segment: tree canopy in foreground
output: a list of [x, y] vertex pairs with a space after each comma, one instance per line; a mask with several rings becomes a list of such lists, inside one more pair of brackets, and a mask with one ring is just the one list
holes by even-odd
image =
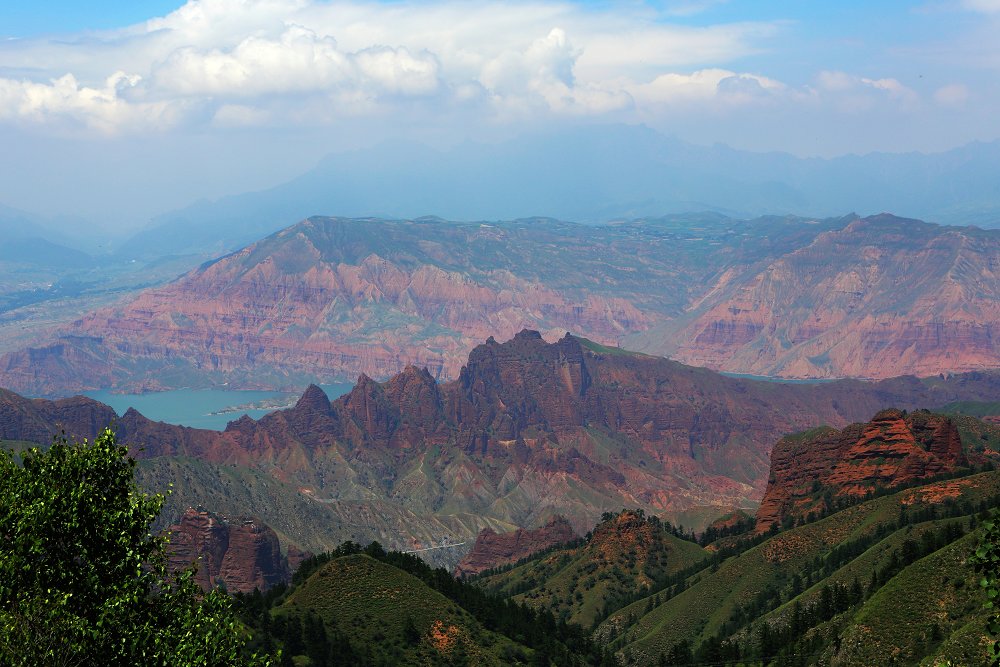
[[0, 452], [0, 665], [269, 665], [269, 658], [243, 655], [246, 637], [231, 610], [231, 600], [218, 589], [204, 594], [194, 582], [192, 570], [168, 574], [164, 549], [166, 539], [149, 531], [162, 506], [163, 496], [143, 494], [133, 480], [136, 463], [108, 428], [92, 442], [72, 443], [59, 437], [47, 451], [32, 448], [22, 453], [20, 466], [11, 451]]

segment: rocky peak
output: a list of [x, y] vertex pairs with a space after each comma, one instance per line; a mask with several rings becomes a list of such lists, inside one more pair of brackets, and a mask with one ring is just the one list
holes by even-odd
[[859, 497], [883, 488], [893, 488], [913, 481], [951, 472], [969, 464], [959, 433], [951, 418], [923, 411], [908, 413], [893, 408], [879, 411], [868, 423], [851, 424], [842, 430], [823, 428], [785, 437], [776, 444], [772, 452], [769, 482], [757, 514], [757, 531], [766, 531], [771, 525], [788, 517], [798, 519], [812, 512], [818, 513], [826, 509], [823, 495]]
[[175, 525], [169, 527], [170, 539], [167, 549], [169, 567], [175, 571], [188, 567], [193, 563], [197, 565], [196, 581], [206, 590], [223, 582], [230, 592], [251, 592], [256, 588], [263, 591], [279, 583], [291, 580], [287, 559], [282, 556], [278, 539], [273, 530], [256, 519], [250, 518], [231, 520], [202, 509], [188, 508]]
[[612, 518], [597, 525], [593, 532], [591, 543], [600, 546], [613, 546], [617, 548], [625, 548], [635, 545], [647, 545], [651, 542], [653, 533], [652, 526], [641, 513], [635, 510], [625, 510]]
[[439, 388], [435, 380], [426, 368], [419, 369], [409, 364], [403, 371], [386, 382], [383, 388], [387, 400], [396, 408], [405, 424], [422, 429], [426, 432], [436, 431], [444, 421], [442, 401]]
[[303, 410], [307, 410], [311, 412], [328, 413], [331, 408], [331, 404], [324, 390], [314, 384], [310, 384], [296, 403], [294, 407], [296, 411]]
[[351, 434], [363, 440], [372, 440], [380, 442], [387, 442], [396, 429], [400, 421], [398, 410], [389, 401], [382, 386], [366, 375], [362, 374], [351, 392], [338, 401], [346, 415], [355, 425], [358, 432]]
[[472, 549], [455, 568], [456, 576], [471, 576], [487, 570], [514, 563], [531, 555], [557, 545], [572, 541], [578, 537], [567, 519], [560, 515], [555, 515], [545, 525], [535, 529], [519, 529], [513, 532], [498, 534], [490, 528], [485, 528], [480, 532]]

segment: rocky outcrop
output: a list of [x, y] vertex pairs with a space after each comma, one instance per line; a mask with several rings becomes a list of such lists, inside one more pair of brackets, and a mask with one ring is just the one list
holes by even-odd
[[80, 396], [52, 401], [41, 399], [29, 399], [7, 390], [0, 388], [0, 440], [16, 440], [47, 444], [63, 433], [81, 438], [92, 438], [117, 419], [116, 413], [108, 406], [88, 398]]
[[[404, 520], [377, 536], [381, 540], [390, 535], [397, 547], [418, 549], [444, 541], [470, 541], [483, 526], [536, 527], [555, 514], [563, 515], [579, 533], [594, 525], [603, 512], [633, 506], [677, 523], [679, 514], [696, 507], [703, 516], [751, 504], [765, 492], [771, 447], [782, 435], [823, 423], [840, 427], [867, 418], [887, 405], [913, 409], [959, 401], [982, 401], [1000, 394], [1000, 374], [975, 373], [923, 381], [910, 377], [877, 382], [845, 381], [811, 384], [787, 384], [728, 377], [661, 358], [631, 353], [569, 335], [549, 344], [536, 332], [525, 330], [503, 344], [491, 339], [474, 350], [456, 381], [435, 384], [427, 370], [411, 367], [383, 384], [363, 376], [352, 392], [331, 402], [318, 387], [310, 386], [293, 408], [277, 411], [258, 420], [241, 417], [220, 433], [154, 422], [131, 410], [116, 423], [119, 435], [138, 458], [177, 457], [253, 471], [246, 509], [227, 507], [226, 512], [258, 514], [272, 480], [290, 497], [288, 507], [336, 503], [341, 514], [366, 517], [341, 539], [375, 539], [368, 517], [385, 507], [404, 508], [411, 522], [422, 516], [422, 527], [407, 528]], [[217, 507], [231, 497], [230, 478], [209, 479], [200, 471], [190, 483], [207, 495], [183, 497], [185, 503]], [[297, 522], [267, 516], [272, 525], [310, 549], [335, 547], [314, 542]], [[925, 469], [948, 457], [933, 445]], [[43, 400], [31, 415], [40, 416], [52, 406]]]
[[922, 411], [907, 414], [894, 408], [880, 411], [869, 422], [852, 424], [842, 430], [822, 428], [782, 438], [774, 447], [771, 458], [771, 470], [767, 488], [756, 515], [758, 532], [762, 532], [790, 517], [795, 520], [828, 509], [827, 504], [839, 497], [859, 497], [883, 489], [889, 489], [953, 471], [970, 464], [958, 430], [950, 418]]
[[515, 563], [534, 554], [554, 546], [570, 542], [578, 537], [570, 523], [563, 516], [555, 516], [545, 525], [535, 529], [519, 529], [513, 532], [499, 534], [488, 528], [480, 532], [471, 551], [461, 560], [455, 570], [456, 576], [470, 576], [505, 565]]
[[[252, 592], [255, 588], [263, 591], [279, 583], [288, 583], [290, 579], [289, 559], [281, 554], [279, 542], [273, 530], [256, 520], [248, 518], [232, 520], [202, 510], [188, 509], [176, 524], [169, 527], [170, 539], [167, 549], [169, 567], [176, 572], [193, 564], [197, 566], [196, 581], [206, 590], [222, 584], [231, 592]], [[303, 558], [302, 552], [290, 549], [288, 553], [297, 559], [296, 566]]]

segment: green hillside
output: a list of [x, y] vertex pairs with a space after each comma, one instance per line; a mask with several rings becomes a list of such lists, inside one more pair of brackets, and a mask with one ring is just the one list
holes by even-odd
[[593, 644], [581, 629], [558, 623], [551, 614], [536, 611], [457, 580], [442, 568], [433, 569], [414, 555], [383, 551], [376, 542], [364, 549], [349, 541], [334, 551], [305, 561], [294, 577], [291, 589], [277, 588], [267, 593], [236, 596], [242, 619], [254, 636], [254, 645], [269, 652], [281, 648], [284, 664], [318, 667], [337, 665], [367, 666], [412, 665], [553, 665], [571, 667], [614, 665], [613, 656]]
[[641, 593], [659, 588], [673, 576], [697, 563], [703, 562], [709, 554], [696, 543], [676, 536], [669, 525], [637, 511], [626, 511], [610, 516], [596, 527], [582, 544], [566, 549], [557, 549], [497, 574], [486, 573], [476, 581], [483, 588], [537, 608], [549, 610], [560, 619], [588, 628]]
[[457, 664], [498, 665], [527, 663], [531, 651], [503, 636], [486, 630], [465, 610], [409, 573], [364, 554], [340, 557], [323, 566], [296, 589], [276, 611], [276, 616], [300, 616], [305, 612], [315, 612], [327, 625], [338, 627], [348, 634], [352, 644], [362, 651], [369, 646], [376, 661], [386, 660], [394, 664], [438, 664], [442, 662]]
[[955, 656], [956, 664], [982, 664], [986, 653], [978, 652], [982, 597], [970, 568], [963, 565], [976, 538], [969, 534], [987, 509], [1000, 505], [1000, 472], [988, 472], [957, 479], [932, 483], [852, 506], [818, 521], [774, 534], [739, 554], [694, 574], [683, 585], [637, 601], [613, 614], [598, 627], [594, 636], [619, 651], [626, 664], [652, 664], [662, 655], [669, 665], [748, 660], [780, 665], [873, 665], [875, 656], [894, 656], [899, 664], [917, 664], [925, 658]]

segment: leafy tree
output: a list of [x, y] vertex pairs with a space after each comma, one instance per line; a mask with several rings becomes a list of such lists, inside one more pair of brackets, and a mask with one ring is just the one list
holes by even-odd
[[242, 656], [245, 638], [231, 610], [230, 598], [218, 590], [203, 594], [193, 579], [193, 568], [169, 576], [164, 552], [165, 538], [151, 534], [150, 525], [162, 508], [163, 496], [143, 494], [134, 483], [135, 462], [108, 428], [91, 443], [71, 443], [58, 437], [48, 451], [27, 450], [19, 466], [10, 451], [0, 450], [0, 665], [268, 665], [268, 658]]
[[982, 534], [980, 541], [970, 561], [981, 576], [980, 583], [987, 597], [984, 607], [989, 610], [989, 618], [987, 628], [994, 641], [991, 647], [991, 665], [1000, 665], [1000, 521], [995, 513], [981, 524]]

